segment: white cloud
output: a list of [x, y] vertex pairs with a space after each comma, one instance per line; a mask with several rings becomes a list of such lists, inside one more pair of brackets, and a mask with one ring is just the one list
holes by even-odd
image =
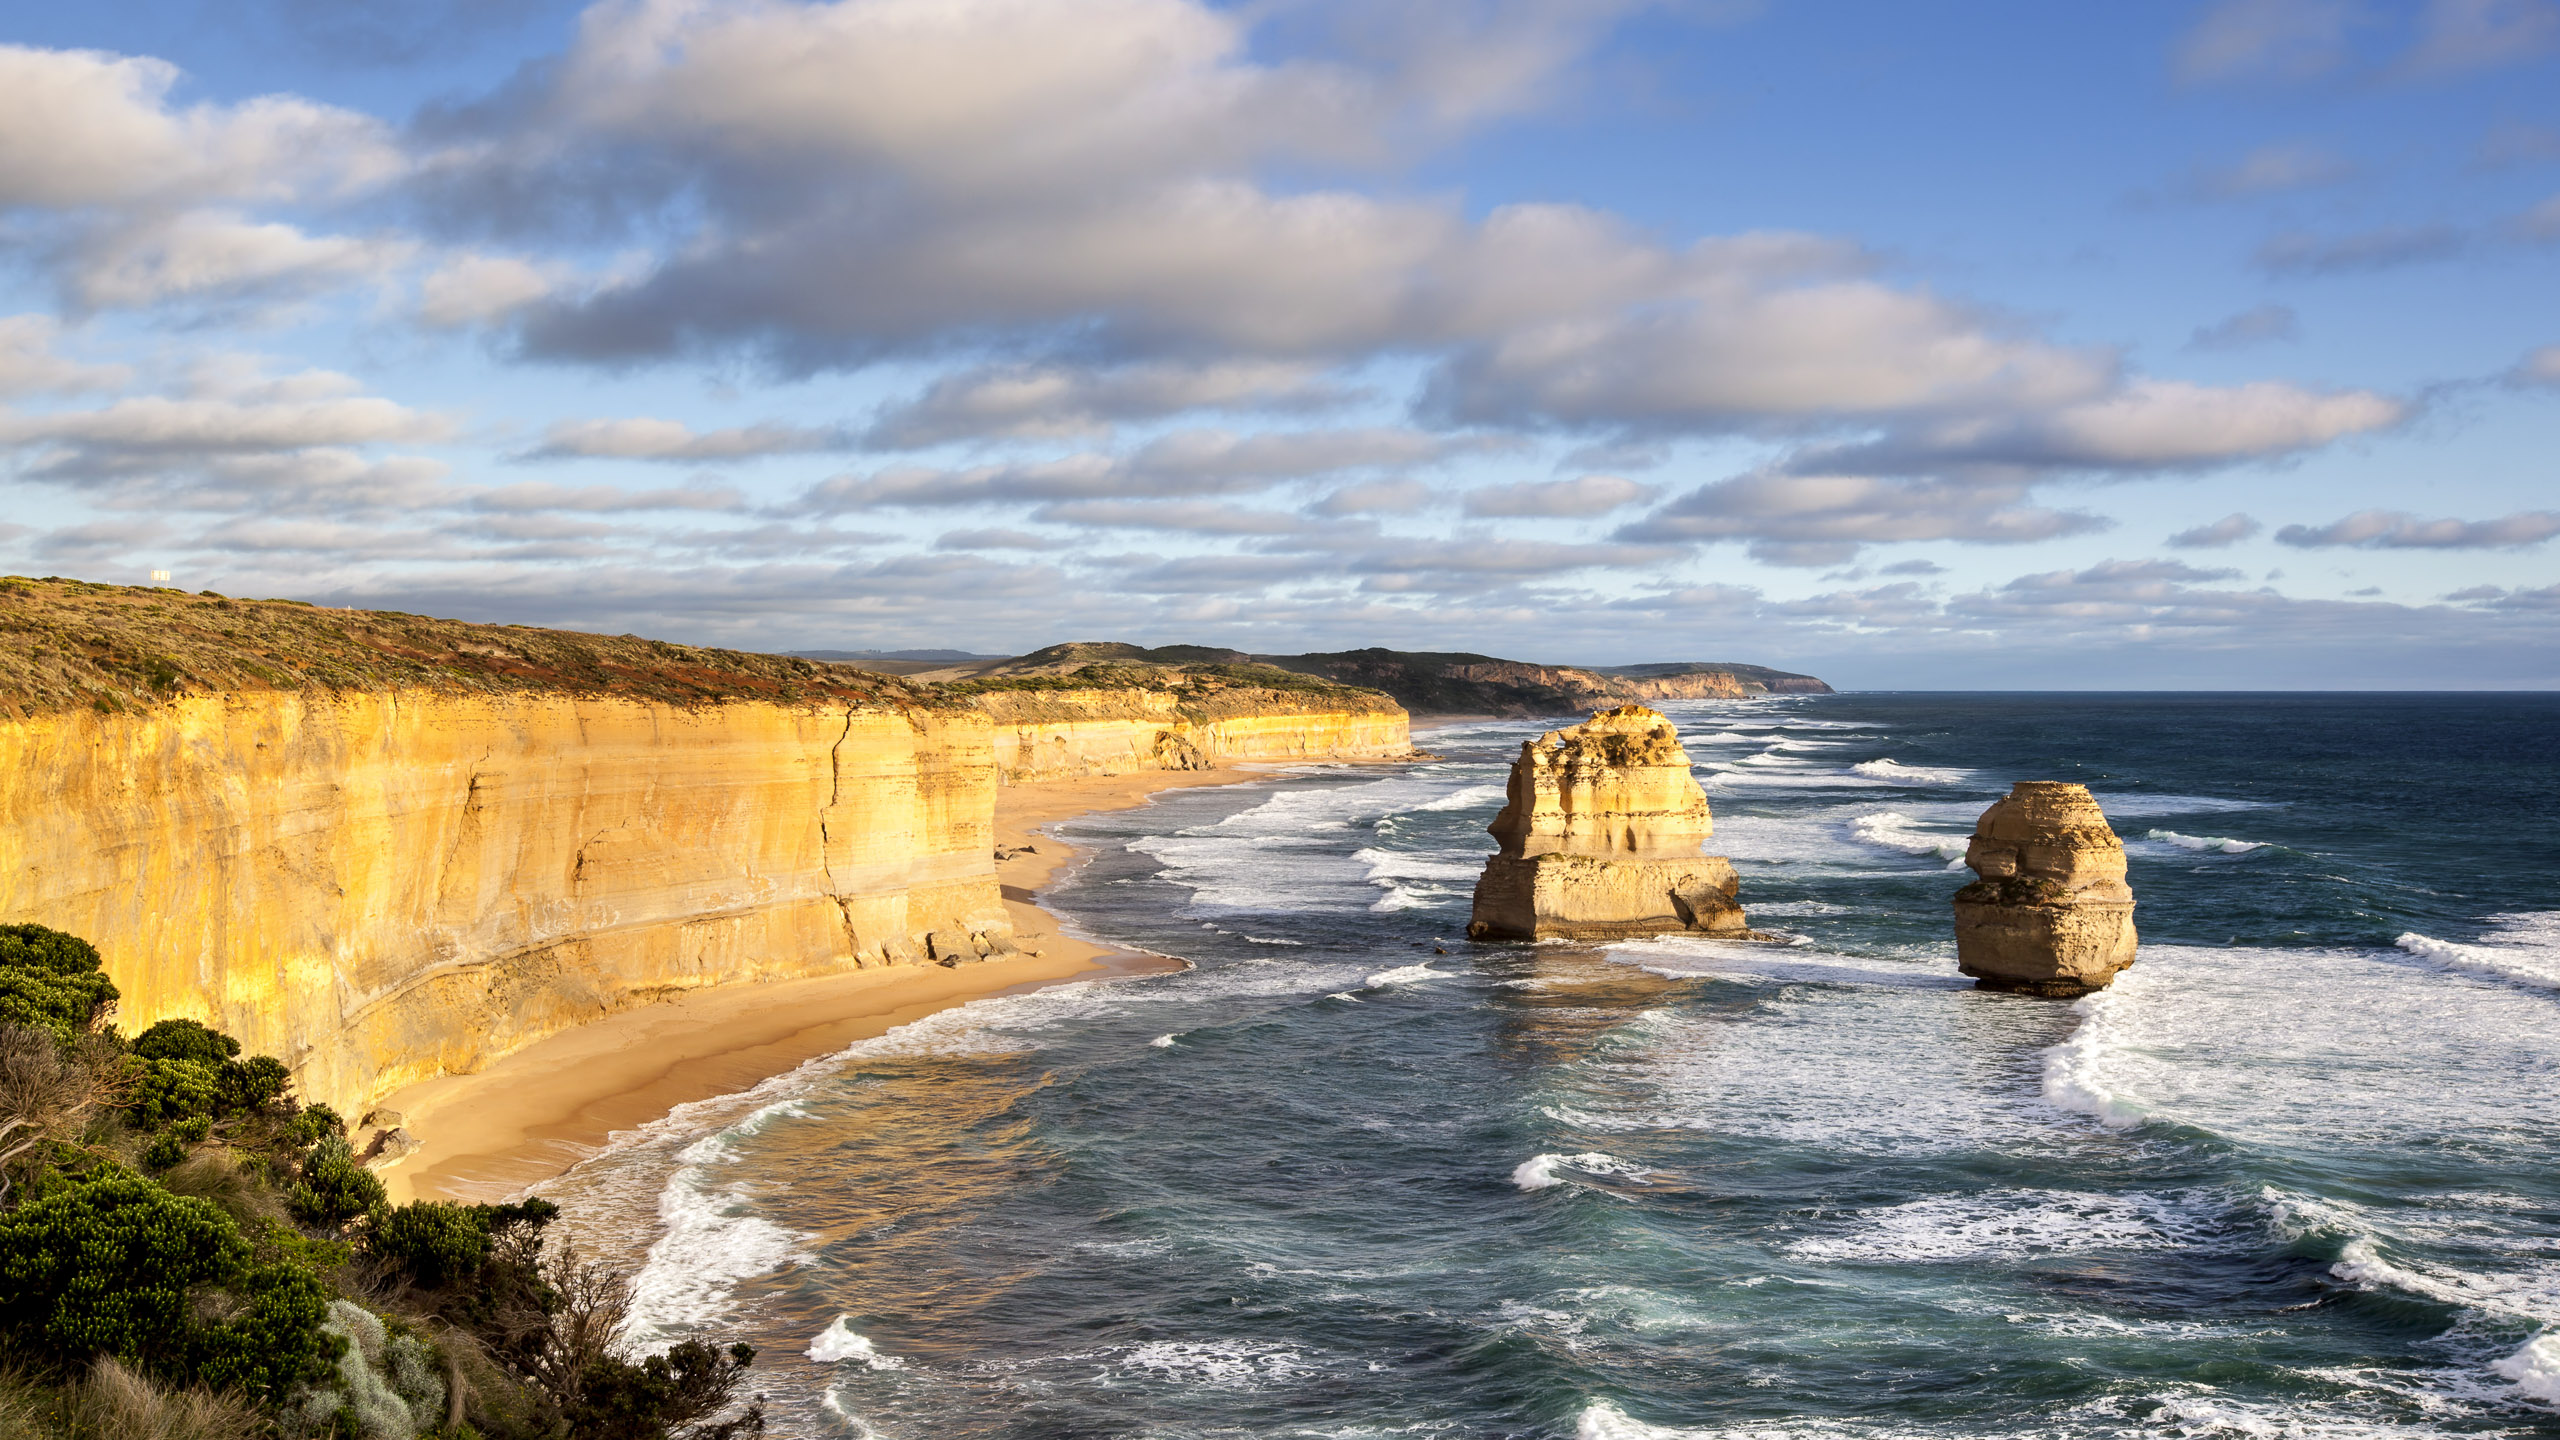
[[552, 271], [518, 257], [468, 253], [451, 257], [421, 281], [417, 312], [420, 322], [434, 328], [454, 328], [485, 323], [503, 318], [551, 294], [557, 282]]
[[791, 426], [772, 422], [697, 432], [682, 422], [650, 418], [559, 422], [549, 427], [541, 444], [526, 454], [532, 459], [611, 458], [680, 462], [733, 460], [777, 455], [819, 453], [853, 448], [850, 438], [841, 430]]
[[405, 168], [386, 126], [368, 116], [285, 96], [262, 97], [236, 105], [170, 109], [165, 98], [180, 72], [160, 59], [0, 45], [0, 206], [63, 208], [209, 199], [280, 198], [377, 186]]
[[62, 356], [54, 349], [60, 326], [52, 317], [36, 314], [0, 317], [0, 396], [42, 392], [71, 392], [119, 388], [131, 380], [131, 369], [125, 366], [83, 363]]
[[2230, 81], [2265, 77], [2293, 80], [2318, 75], [2336, 67], [2347, 57], [2347, 34], [2356, 11], [2344, 0], [2219, 0], [2183, 39], [2175, 59], [2179, 77], [2190, 82]]
[[1331, 516], [1412, 514], [1439, 500], [1439, 493], [1423, 482], [1411, 478], [1368, 482], [1346, 486], [1333, 491], [1310, 507], [1314, 513]]
[[2200, 172], [2191, 187], [2196, 195], [2210, 199], [2233, 199], [2333, 184], [2354, 175], [2354, 166], [2333, 152], [2317, 146], [2297, 142], [2266, 145], [2252, 150], [2232, 163]]
[[312, 236], [286, 223], [250, 221], [225, 211], [194, 211], [91, 235], [74, 248], [64, 283], [72, 302], [83, 309], [138, 308], [176, 300], [215, 300], [247, 295], [295, 295], [351, 281], [381, 278], [408, 260], [416, 247], [404, 239], [378, 237]]
[[1304, 532], [1311, 522], [1297, 515], [1202, 501], [1133, 501], [1089, 500], [1051, 503], [1033, 510], [1028, 517], [1034, 521], [1102, 528], [1135, 528], [1231, 535], [1286, 535]]
[[2225, 548], [2260, 533], [2264, 526], [2244, 513], [2234, 513], [2211, 523], [2186, 530], [2169, 537], [2167, 544], [2180, 548]]
[[2109, 522], [2085, 512], [2062, 511], [2028, 504], [2024, 484], [1944, 480], [1906, 480], [1853, 475], [1809, 475], [1763, 471], [1703, 485], [1618, 533], [1624, 541], [1750, 539], [1754, 554], [1773, 563], [1810, 566], [1842, 563], [1867, 543], [1950, 539], [1984, 543], [2020, 543], [2095, 530]]
[[2446, 549], [2514, 548], [2537, 544], [2560, 533], [2560, 511], [2519, 512], [2491, 520], [2426, 519], [2400, 512], [2366, 509], [2325, 526], [2288, 525], [2274, 536], [2279, 543], [2302, 548], [2336, 547]]
[[913, 399], [885, 407], [865, 438], [875, 448], [916, 448], [963, 439], [1071, 437], [1105, 433], [1117, 422], [1205, 409], [1299, 412], [1327, 408], [1348, 399], [1345, 391], [1320, 379], [1314, 367], [1303, 363], [1231, 361], [1200, 364], [1166, 363], [1094, 368], [1060, 365], [983, 366], [940, 377]]
[[2412, 413], [2409, 404], [2368, 391], [2322, 392], [2272, 380], [2222, 388], [2168, 380], [2138, 380], [2107, 396], [2024, 415], [1916, 426], [1874, 445], [1822, 454], [1798, 465], [1908, 469], [1970, 463], [2060, 470], [2147, 471], [2213, 466], [2295, 453], [2399, 424]]
[[2419, 41], [2403, 62], [2410, 71], [2430, 77], [2526, 63], [2551, 49], [2560, 38], [2560, 5], [2550, 0], [2429, 0], [2421, 17]]
[[2264, 343], [2295, 340], [2300, 337], [2299, 318], [2290, 306], [2269, 303], [2236, 313], [2210, 325], [2197, 328], [2190, 337], [2187, 348], [2208, 351], [2227, 351]]
[[1588, 475], [1566, 480], [1483, 487], [1468, 492], [1464, 505], [1466, 514], [1482, 517], [1583, 517], [1599, 515], [1655, 497], [1655, 489], [1618, 476]]
[[2258, 248], [2257, 264], [2277, 275], [2324, 275], [2383, 269], [2450, 258], [2464, 250], [2469, 238], [2460, 228], [2440, 223], [2390, 227], [2330, 238], [2299, 231], [2277, 235]]

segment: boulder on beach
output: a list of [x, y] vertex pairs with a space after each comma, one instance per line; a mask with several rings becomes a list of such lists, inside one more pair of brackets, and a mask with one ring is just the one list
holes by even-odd
[[1686, 931], [1734, 935], [1749, 933], [1735, 897], [1739, 881], [1728, 859], [1699, 853], [1713, 829], [1708, 804], [1670, 721], [1644, 705], [1626, 705], [1524, 743], [1509, 780], [1507, 804], [1488, 828], [1500, 844], [1476, 886], [1469, 936], [1479, 939], [1610, 939]]
[[2103, 988], [2135, 959], [2137, 940], [2124, 848], [2091, 793], [2080, 783], [2022, 780], [1980, 816], [1965, 859], [1979, 878], [1952, 897], [1960, 971], [1985, 988], [2056, 997], [2075, 997]]

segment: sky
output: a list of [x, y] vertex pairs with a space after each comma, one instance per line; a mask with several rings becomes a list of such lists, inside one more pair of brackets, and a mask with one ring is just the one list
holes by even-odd
[[1816, 673], [1846, 688], [2560, 688], [2560, 0], [2212, 0], [2134, 5], [1803, 0], [838, 0], [234, 0], [12, 1], [0, 27], [0, 571], [138, 583], [772, 650], [941, 647], [1000, 654], [1081, 638], [1278, 653], [1384, 645], [1553, 662], [1742, 661]]

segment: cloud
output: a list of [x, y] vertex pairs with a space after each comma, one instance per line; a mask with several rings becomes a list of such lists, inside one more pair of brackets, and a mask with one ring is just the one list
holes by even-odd
[[2274, 237], [2261, 246], [2255, 258], [2261, 267], [2277, 275], [2322, 275], [2376, 270], [2450, 258], [2462, 252], [2469, 240], [2464, 232], [2448, 224], [2433, 224], [2421, 226], [2391, 227], [2338, 237], [2321, 237], [2297, 231]]
[[2183, 531], [2169, 537], [2167, 544], [2179, 548], [2226, 548], [2261, 532], [2264, 526], [2245, 513], [2233, 513], [2217, 521]]
[[791, 426], [770, 422], [698, 432], [679, 421], [647, 418], [559, 422], [548, 428], [543, 442], [520, 459], [613, 458], [673, 462], [703, 462], [837, 451], [853, 448], [853, 440], [842, 430]]
[[2194, 196], [2206, 199], [2235, 199], [2333, 184], [2353, 176], [2356, 167], [2333, 152], [2308, 144], [2290, 143], [2259, 146], [2231, 164], [2199, 172], [2189, 187]]
[[2474, 586], [2445, 595], [2446, 600], [2500, 610], [2560, 613], [2560, 582], [2535, 589], [2511, 589], [2492, 585]]
[[473, 492], [468, 503], [476, 510], [503, 512], [571, 511], [604, 512], [681, 510], [694, 511], [736, 511], [748, 508], [744, 495], [732, 488], [715, 484], [637, 491], [606, 485], [571, 487], [542, 483], [523, 483]]
[[2550, 50], [2560, 38], [2560, 6], [2549, 0], [2429, 0], [2420, 18], [2419, 40], [2402, 63], [2413, 74], [2435, 77], [2527, 62]]
[[1853, 475], [1814, 475], [1761, 471], [1700, 486], [1649, 516], [1619, 529], [1618, 538], [1627, 541], [1749, 539], [1754, 556], [1781, 565], [1818, 566], [1846, 562], [1863, 544], [1948, 539], [1987, 543], [2020, 543], [2097, 530], [2111, 522], [2085, 512], [2061, 511], [2026, 503], [2026, 485], [2011, 483], [1895, 479]]
[[227, 457], [393, 442], [432, 442], [449, 438], [456, 428], [449, 418], [368, 396], [304, 397], [288, 393], [265, 399], [129, 397], [96, 409], [0, 417], [0, 444], [37, 449], [41, 454], [28, 472], [42, 478], [80, 480], [125, 475]]
[[1115, 423], [1205, 409], [1303, 413], [1342, 404], [1349, 396], [1303, 363], [1231, 361], [1200, 364], [1157, 363], [1096, 368], [1062, 365], [1017, 365], [974, 368], [938, 378], [914, 399], [885, 407], [864, 439], [874, 449], [912, 449], [959, 440], [1085, 436], [1109, 431]]
[[312, 236], [289, 224], [251, 221], [227, 211], [201, 210], [102, 232], [73, 248], [63, 284], [71, 304], [82, 310], [146, 307], [173, 301], [204, 301], [256, 296], [294, 297], [353, 281], [383, 278], [410, 258], [416, 246], [403, 239]]
[[2204, 351], [2228, 351], [2271, 342], [2296, 340], [2301, 337], [2297, 313], [2287, 305], [2269, 303], [2236, 313], [2210, 325], [2198, 327], [2192, 334], [2186, 348]]
[[1422, 481], [1410, 479], [1392, 479], [1344, 486], [1330, 493], [1310, 507], [1312, 513], [1329, 516], [1408, 514], [1424, 509], [1439, 498], [1438, 492]]
[[416, 314], [422, 323], [434, 328], [454, 328], [487, 323], [509, 315], [549, 295], [559, 282], [554, 272], [527, 260], [510, 256], [466, 253], [452, 256], [421, 281]]
[[1066, 541], [1016, 530], [997, 528], [956, 530], [945, 532], [934, 541], [935, 548], [942, 550], [980, 550], [995, 549], [1046, 550], [1060, 548]]
[[2274, 535], [2279, 543], [2300, 548], [2349, 547], [2397, 549], [2461, 549], [2516, 548], [2540, 543], [2560, 532], [2560, 511], [2520, 512], [2492, 520], [2469, 522], [2453, 519], [2428, 520], [2400, 512], [2367, 509], [2325, 526], [2288, 525]]
[[2347, 58], [2347, 35], [2355, 11], [2343, 0], [2220, 0], [2182, 39], [2175, 58], [2176, 74], [2188, 83], [2223, 82], [2262, 78], [2301, 80], [2333, 70]]
[[2512, 218], [2506, 227], [2522, 239], [2539, 243], [2560, 242], [2560, 195], [2554, 195]]
[[232, 199], [276, 199], [377, 187], [407, 167], [387, 127], [368, 116], [287, 96], [262, 97], [231, 106], [200, 105], [178, 111], [166, 103], [180, 71], [158, 59], [0, 45], [0, 206], [60, 209]]
[[2527, 354], [2509, 374], [2510, 381], [2519, 384], [2551, 386], [2560, 386], [2560, 345], [2541, 347]]
[[1874, 444], [1813, 453], [1793, 463], [1799, 468], [1883, 469], [1898, 473], [1962, 464], [2129, 473], [2202, 468], [2291, 454], [2400, 424], [2413, 413], [2410, 404], [2369, 391], [2316, 391], [2273, 380], [2219, 388], [2180, 381], [2142, 379], [2105, 396], [2011, 419], [1963, 420], [1916, 426]]
[[1484, 487], [1468, 492], [1463, 506], [1466, 514], [1481, 517], [1548, 517], [1563, 518], [1596, 516], [1655, 497], [1656, 489], [1618, 476], [1586, 475], [1574, 479]]
[[1914, 559], [1886, 565], [1879, 568], [1878, 573], [1886, 575], [1916, 575], [1925, 576], [1946, 573], [1946, 567], [1925, 559]]
[[77, 392], [119, 388], [132, 380], [129, 366], [84, 363], [61, 356], [55, 348], [60, 326], [52, 317], [37, 314], [0, 317], [0, 396], [45, 392]]
[[1228, 535], [1285, 535], [1303, 532], [1310, 523], [1300, 516], [1201, 501], [1155, 502], [1151, 501], [1062, 501], [1037, 508], [1028, 517], [1036, 521], [1094, 527], [1152, 529]]

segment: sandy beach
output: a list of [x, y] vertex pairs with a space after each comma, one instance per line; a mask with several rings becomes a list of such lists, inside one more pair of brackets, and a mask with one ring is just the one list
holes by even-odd
[[1104, 947], [1066, 933], [1033, 899], [1075, 852], [1040, 828], [1078, 815], [1139, 805], [1162, 790], [1239, 783], [1252, 772], [1222, 769], [1090, 777], [1000, 789], [994, 819], [1000, 884], [1021, 947], [1041, 953], [953, 968], [918, 966], [713, 989], [610, 1016], [538, 1042], [472, 1074], [441, 1077], [407, 1087], [381, 1102], [421, 1144], [416, 1152], [378, 1169], [393, 1199], [495, 1200], [563, 1172], [601, 1146], [613, 1132], [646, 1124], [681, 1104], [738, 1091], [820, 1056], [969, 1000], [1056, 984], [1170, 968], [1176, 961]]

